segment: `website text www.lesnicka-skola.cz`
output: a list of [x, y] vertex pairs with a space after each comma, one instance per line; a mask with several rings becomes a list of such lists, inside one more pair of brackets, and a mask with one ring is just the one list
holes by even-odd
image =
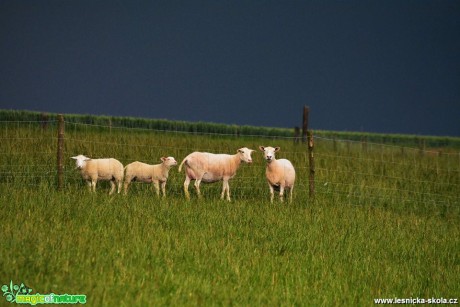
[[442, 298], [444, 297], [438, 298], [433, 297], [431, 298], [414, 298], [410, 297], [412, 298], [375, 298], [374, 301], [375, 304], [458, 304], [458, 298]]

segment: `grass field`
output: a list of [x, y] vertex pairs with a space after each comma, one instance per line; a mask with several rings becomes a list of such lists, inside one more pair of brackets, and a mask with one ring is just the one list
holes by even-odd
[[[66, 123], [65, 146], [65, 183], [62, 191], [56, 191], [56, 131], [53, 125], [44, 130], [35, 123], [0, 122], [1, 141], [0, 160], [0, 202], [2, 207], [0, 235], [0, 283], [23, 282], [37, 293], [86, 294], [89, 306], [114, 305], [326, 305], [374, 305], [373, 298], [459, 298], [460, 291], [460, 156], [451, 149], [421, 152], [417, 149], [317, 139], [315, 147], [316, 193], [314, 199], [308, 196], [308, 159], [305, 145], [295, 144], [290, 138], [244, 137], [157, 132], [145, 129], [115, 129]], [[94, 157], [115, 157], [125, 164], [137, 160], [154, 164], [163, 155], [174, 156], [179, 162], [190, 152], [196, 150], [231, 153], [244, 146], [255, 149], [260, 145], [282, 146], [278, 156], [290, 159], [296, 167], [298, 177], [293, 203], [269, 202], [268, 188], [264, 177], [264, 163], [261, 152], [253, 153], [254, 165], [243, 165], [230, 184], [233, 202], [219, 200], [221, 184], [203, 186], [204, 200], [198, 200], [193, 192], [191, 201], [185, 201], [182, 189], [183, 175], [172, 169], [167, 187], [168, 199], [157, 199], [150, 186], [136, 183], [127, 196], [120, 195], [108, 196], [108, 183], [99, 184], [96, 195], [89, 193], [69, 157], [81, 153]]]

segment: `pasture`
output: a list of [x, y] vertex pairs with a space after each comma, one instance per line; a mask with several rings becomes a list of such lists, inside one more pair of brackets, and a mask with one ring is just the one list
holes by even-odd
[[[460, 293], [460, 156], [454, 149], [426, 151], [405, 147], [315, 138], [315, 198], [309, 197], [308, 188], [309, 169], [306, 145], [293, 142], [290, 137], [244, 136], [157, 131], [149, 129], [122, 128], [65, 123], [64, 184], [62, 191], [56, 191], [56, 128], [54, 122], [44, 129], [36, 122], [0, 122], [1, 141], [0, 160], [0, 202], [2, 207], [0, 221], [0, 283], [23, 282], [37, 293], [86, 294], [89, 306], [115, 305], [374, 305], [373, 298], [458, 298]], [[253, 152], [253, 165], [242, 165], [235, 178], [230, 181], [232, 202], [220, 200], [221, 183], [202, 185], [203, 200], [198, 200], [191, 184], [191, 201], [185, 201], [182, 185], [185, 175], [172, 168], [166, 188], [167, 199], [157, 198], [149, 184], [133, 184], [128, 195], [108, 195], [109, 183], [99, 183], [95, 194], [88, 192], [70, 157], [81, 153], [94, 158], [115, 157], [125, 165], [136, 160], [152, 164], [159, 163], [160, 156], [174, 156], [178, 162], [194, 150], [234, 154], [239, 147], [257, 149], [259, 145], [282, 147], [277, 157], [290, 159], [298, 171], [293, 203], [269, 202], [269, 189], [264, 177], [265, 165], [260, 151]]]

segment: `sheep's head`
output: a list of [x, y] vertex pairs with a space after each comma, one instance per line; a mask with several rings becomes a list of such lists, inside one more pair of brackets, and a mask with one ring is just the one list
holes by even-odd
[[75, 160], [76, 160], [76, 166], [78, 169], [82, 169], [85, 165], [87, 160], [88, 161], [91, 160], [91, 159], [83, 155], [77, 155], [79, 156], [70, 157]]
[[254, 150], [249, 149], [245, 147], [238, 149], [238, 151], [237, 151], [240, 157], [240, 160], [245, 162], [248, 163], [252, 163], [252, 159], [251, 155]]
[[177, 165], [177, 160], [176, 162], [175, 158], [170, 156], [171, 157], [162, 157], [161, 160], [164, 165], [170, 168], [171, 167]]
[[280, 149], [280, 147], [274, 147], [276, 148], [270, 147], [259, 146], [259, 148], [263, 153], [264, 159], [269, 163], [275, 160], [275, 152], [279, 151]]

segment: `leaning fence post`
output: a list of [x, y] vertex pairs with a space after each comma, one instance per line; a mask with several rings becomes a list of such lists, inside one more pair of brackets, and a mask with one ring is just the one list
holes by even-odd
[[314, 151], [314, 144], [313, 133], [310, 129], [307, 134], [308, 134], [308, 147], [309, 167], [309, 193], [310, 197], [314, 197], [315, 193], [315, 167], [313, 149]]
[[62, 114], [58, 114], [58, 131], [57, 162], [57, 173], [58, 181], [57, 186], [58, 190], [62, 190], [63, 186], [63, 163], [64, 141], [64, 118]]

